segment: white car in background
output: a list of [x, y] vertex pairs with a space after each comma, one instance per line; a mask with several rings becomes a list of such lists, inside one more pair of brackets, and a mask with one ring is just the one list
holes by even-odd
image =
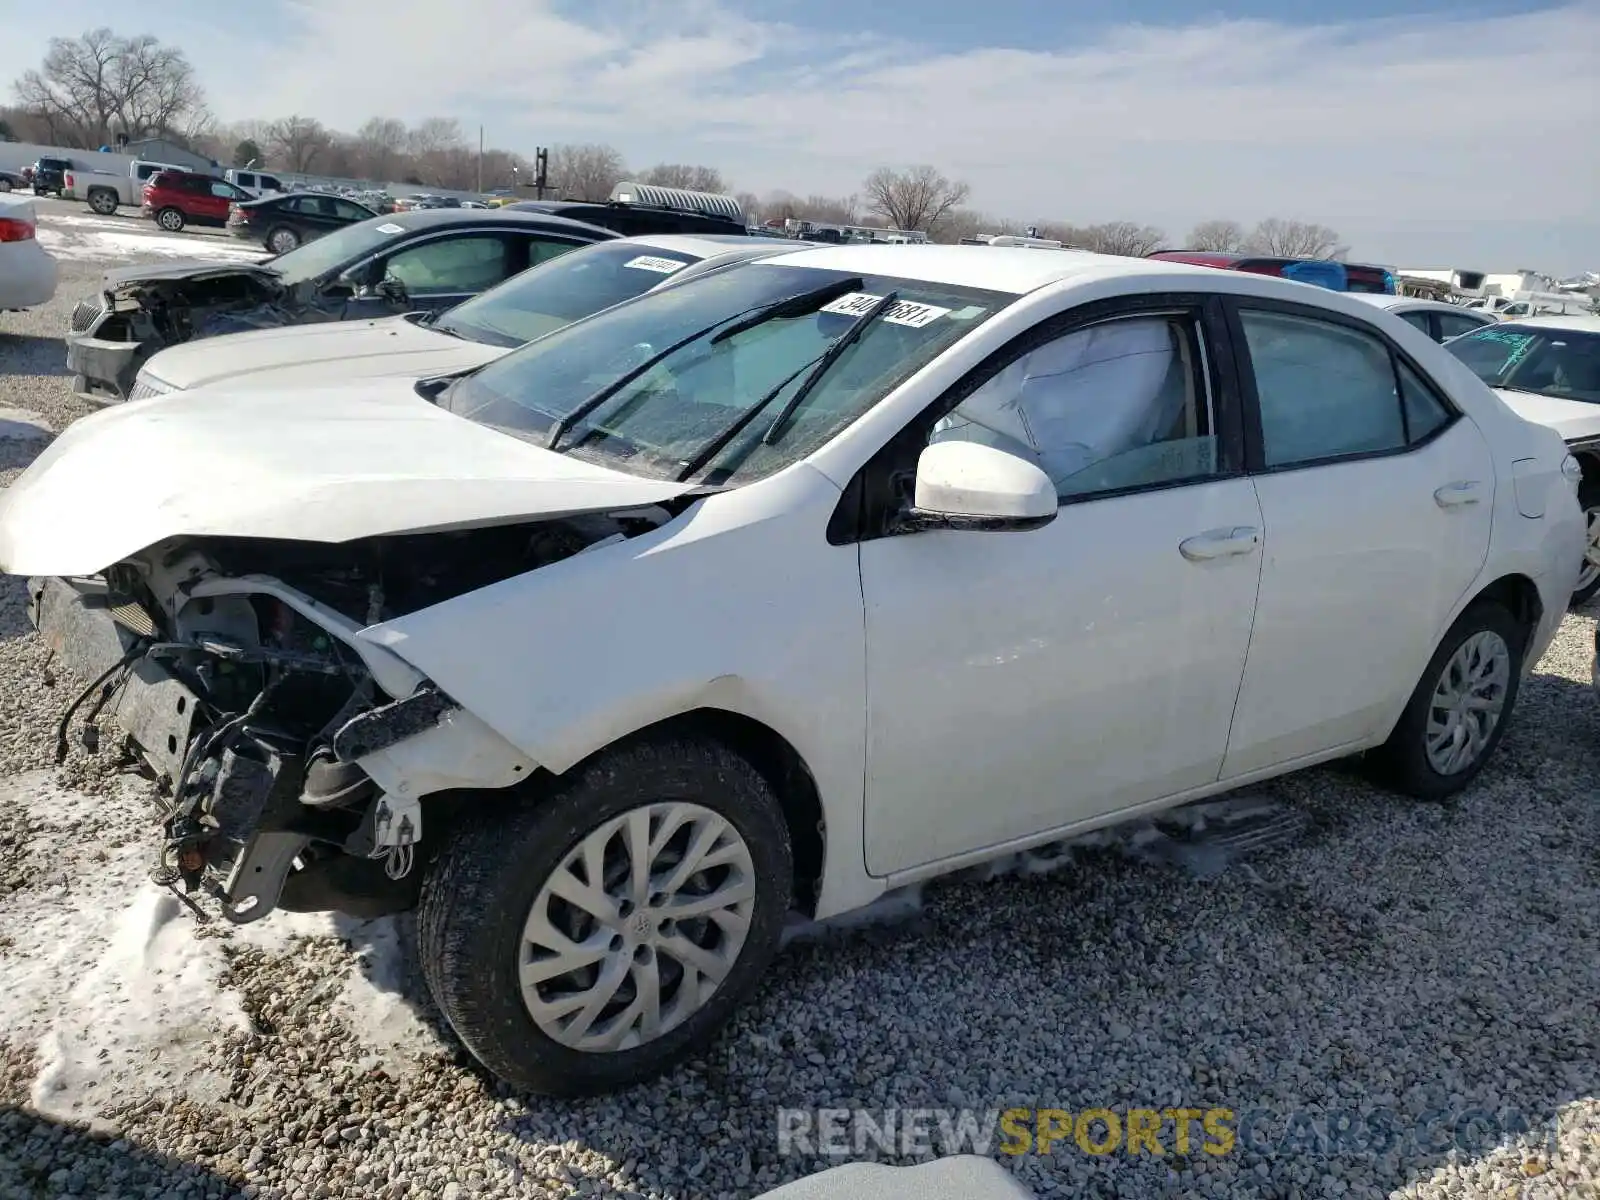
[[1352, 293], [1356, 298], [1392, 313], [1415, 327], [1436, 342], [1443, 342], [1449, 339], [1495, 323], [1495, 318], [1484, 311], [1446, 302], [1407, 296], [1370, 293]]
[[576, 1094], [627, 1086], [697, 1052], [761, 980], [791, 913], [827, 919], [922, 879], [1358, 752], [1404, 793], [1435, 800], [1468, 786], [1504, 734], [1522, 681], [1561, 623], [1584, 545], [1574, 463], [1555, 432], [1519, 418], [1443, 347], [1346, 295], [1258, 275], [1064, 250], [866, 244], [805, 250], [691, 278], [565, 326], [425, 397], [406, 380], [177, 393], [104, 411], [71, 424], [0, 498], [0, 570], [31, 576], [32, 615], [47, 645], [98, 686], [87, 689], [165, 781], [157, 877], [201, 892], [237, 922], [285, 908], [418, 909], [422, 969], [442, 1012], [486, 1067], [520, 1087]]
[[675, 280], [796, 249], [793, 240], [732, 235], [662, 235], [613, 239], [568, 252], [524, 272], [448, 310], [367, 320], [280, 327], [220, 336], [179, 344], [157, 352], [140, 370], [131, 393], [132, 400], [203, 387], [249, 388], [318, 385], [393, 376], [415, 379], [470, 371], [537, 337]]
[[1573, 605], [1584, 604], [1600, 592], [1600, 316], [1580, 314], [1534, 316], [1499, 322], [1450, 343], [1447, 349], [1501, 396], [1511, 408], [1527, 419], [1548, 426], [1560, 434], [1583, 469], [1578, 498], [1585, 513], [1588, 533], [1583, 563], [1572, 598]]
[[32, 198], [13, 193], [0, 194], [0, 311], [25, 309], [46, 303], [53, 298], [59, 277], [58, 263], [38, 241], [36, 209]]

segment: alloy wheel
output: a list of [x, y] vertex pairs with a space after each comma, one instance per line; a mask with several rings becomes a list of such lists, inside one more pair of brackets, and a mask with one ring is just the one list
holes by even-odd
[[642, 805], [606, 822], [581, 839], [543, 884], [523, 928], [518, 965], [523, 1002], [538, 1027], [555, 1042], [584, 1052], [615, 1052], [646, 1044], [682, 1024], [709, 1001], [741, 956], [756, 904], [756, 873], [750, 848], [732, 823], [710, 809], [687, 801]]
[[1491, 630], [1481, 630], [1464, 640], [1447, 662], [1432, 694], [1425, 730], [1427, 760], [1434, 771], [1447, 777], [1471, 767], [1482, 755], [1501, 718], [1510, 684], [1511, 652], [1501, 635]]
[[1593, 585], [1600, 576], [1600, 507], [1586, 509], [1586, 545], [1584, 561], [1574, 591], [1579, 592]]

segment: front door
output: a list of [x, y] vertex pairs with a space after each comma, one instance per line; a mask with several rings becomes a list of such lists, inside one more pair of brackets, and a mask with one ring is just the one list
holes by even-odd
[[1216, 780], [1245, 662], [1260, 568], [1263, 522], [1229, 417], [1235, 399], [1212, 368], [1219, 358], [1199, 306], [1183, 304], [1055, 318], [1043, 337], [1028, 335], [962, 402], [932, 425], [930, 438], [979, 440], [1036, 461], [1056, 483], [1062, 507], [1051, 525], [1025, 533], [933, 531], [869, 538], [860, 547], [868, 655], [868, 751], [865, 838], [868, 870], [881, 876], [1061, 828]]

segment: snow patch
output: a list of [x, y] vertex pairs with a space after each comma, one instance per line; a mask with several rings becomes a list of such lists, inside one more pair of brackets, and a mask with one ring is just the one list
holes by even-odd
[[413, 1055], [443, 1050], [431, 1031], [412, 1011], [402, 929], [396, 920], [357, 921], [320, 914], [274, 913], [260, 923], [233, 928], [220, 919], [208, 928], [222, 935], [197, 937], [200, 926], [173, 893], [148, 882], [154, 847], [152, 812], [141, 783], [129, 781], [109, 796], [91, 796], [61, 787], [48, 769], [0, 783], [0, 804], [23, 812], [31, 828], [25, 857], [37, 866], [28, 886], [7, 896], [0, 910], [0, 1041], [35, 1049], [40, 1066], [30, 1099], [41, 1112], [64, 1119], [88, 1119], [118, 1103], [153, 1094], [185, 1094], [203, 1102], [223, 1096], [228, 1082], [212, 1063], [211, 1042], [222, 1032], [249, 1028], [238, 994], [220, 985], [230, 942], [282, 953], [296, 935], [341, 937], [357, 951], [351, 975], [335, 984], [334, 1008], [379, 1059], [402, 1069]]
[[68, 233], [48, 228], [39, 228], [36, 234], [38, 240], [55, 258], [76, 261], [130, 260], [145, 257], [191, 258], [199, 260], [258, 262], [270, 256], [264, 249], [246, 246], [231, 246], [214, 239], [195, 239], [111, 230], [92, 230], [85, 233]]

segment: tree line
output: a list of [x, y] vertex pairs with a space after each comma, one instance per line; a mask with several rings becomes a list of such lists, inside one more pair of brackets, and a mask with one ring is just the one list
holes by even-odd
[[[192, 66], [183, 51], [146, 34], [127, 38], [101, 27], [74, 38], [52, 38], [40, 66], [23, 73], [13, 84], [14, 107], [0, 109], [0, 138], [87, 149], [116, 145], [117, 136], [160, 136], [227, 165], [463, 191], [532, 185], [535, 181], [531, 160], [516, 151], [483, 146], [453, 117], [431, 117], [412, 125], [391, 117], [373, 116], [352, 133], [333, 130], [306, 114], [222, 124], [211, 114]], [[1075, 247], [1110, 254], [1139, 255], [1174, 244], [1163, 229], [1130, 221], [1080, 225], [1049, 219], [1026, 221], [977, 211], [968, 205], [971, 187], [930, 165], [879, 168], [866, 176], [857, 192], [844, 196], [739, 190], [713, 166], [669, 163], [631, 169], [618, 149], [601, 143], [555, 145], [549, 148], [547, 196], [602, 201], [623, 180], [737, 195], [747, 214], [759, 221], [803, 220], [834, 225], [885, 225], [950, 243], [982, 234], [1033, 234]], [[1336, 231], [1320, 224], [1271, 217], [1250, 228], [1226, 219], [1204, 220], [1190, 232], [1184, 248], [1301, 257], [1343, 257], [1347, 252]]]

